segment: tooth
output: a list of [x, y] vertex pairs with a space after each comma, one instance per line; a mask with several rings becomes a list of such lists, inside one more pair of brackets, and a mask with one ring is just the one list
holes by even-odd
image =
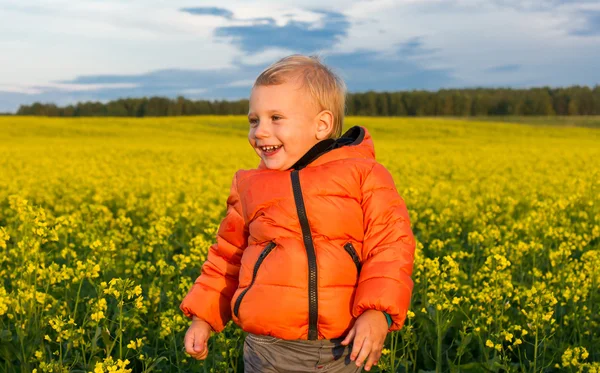
[[261, 149], [263, 149], [265, 151], [273, 151], [279, 148], [281, 146], [279, 145], [277, 146], [262, 146]]

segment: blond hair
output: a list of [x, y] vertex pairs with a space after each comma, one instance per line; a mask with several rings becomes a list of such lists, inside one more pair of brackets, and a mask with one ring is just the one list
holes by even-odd
[[284, 83], [293, 78], [299, 78], [303, 89], [307, 89], [314, 101], [321, 110], [330, 110], [333, 114], [334, 119], [333, 128], [329, 136], [331, 138], [338, 138], [341, 136], [345, 111], [346, 90], [346, 86], [343, 80], [328, 67], [322, 63], [319, 57], [314, 55], [308, 56], [298, 54], [294, 54], [283, 58], [272, 64], [263, 71], [257, 78], [252, 88], [257, 86], [276, 85]]

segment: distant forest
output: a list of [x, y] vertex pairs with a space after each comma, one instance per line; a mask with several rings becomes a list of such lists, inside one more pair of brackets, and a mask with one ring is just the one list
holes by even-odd
[[[369, 116], [477, 116], [538, 115], [544, 116], [561, 115], [600, 115], [600, 84], [592, 88], [585, 86], [576, 86], [560, 88], [549, 88], [511, 89], [505, 88], [443, 89], [435, 92], [427, 91], [376, 92], [370, 91], [363, 93], [348, 93], [346, 115]], [[16, 115], [31, 115], [77, 117], [86, 116], [122, 116], [127, 117], [197, 115], [246, 115], [248, 111], [248, 100], [226, 101], [190, 100], [180, 96], [175, 99], [160, 97], [119, 99], [105, 103], [97, 102], [83, 102], [63, 107], [59, 107], [53, 104], [35, 103], [31, 105], [21, 105]]]

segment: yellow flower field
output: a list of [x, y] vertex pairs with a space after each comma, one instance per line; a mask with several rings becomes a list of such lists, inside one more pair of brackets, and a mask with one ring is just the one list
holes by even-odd
[[[246, 117], [203, 117], [159, 118], [74, 118], [0, 117], [0, 357], [0, 372], [243, 372], [241, 349], [244, 333], [233, 324], [209, 341], [210, 356], [203, 363], [182, 352], [183, 337], [189, 323], [177, 307], [197, 276], [222, 216], [233, 173], [240, 168], [255, 168], [259, 160], [247, 142]], [[365, 125], [373, 136], [378, 160], [390, 170], [408, 207], [417, 242], [413, 303], [403, 330], [389, 335], [377, 372], [600, 372], [600, 129], [420, 118], [416, 119], [350, 117], [345, 126]]]

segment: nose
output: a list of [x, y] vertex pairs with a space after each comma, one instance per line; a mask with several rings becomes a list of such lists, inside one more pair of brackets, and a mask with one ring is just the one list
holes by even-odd
[[266, 138], [270, 135], [268, 123], [265, 123], [265, 121], [261, 121], [255, 128], [254, 135], [257, 138]]

